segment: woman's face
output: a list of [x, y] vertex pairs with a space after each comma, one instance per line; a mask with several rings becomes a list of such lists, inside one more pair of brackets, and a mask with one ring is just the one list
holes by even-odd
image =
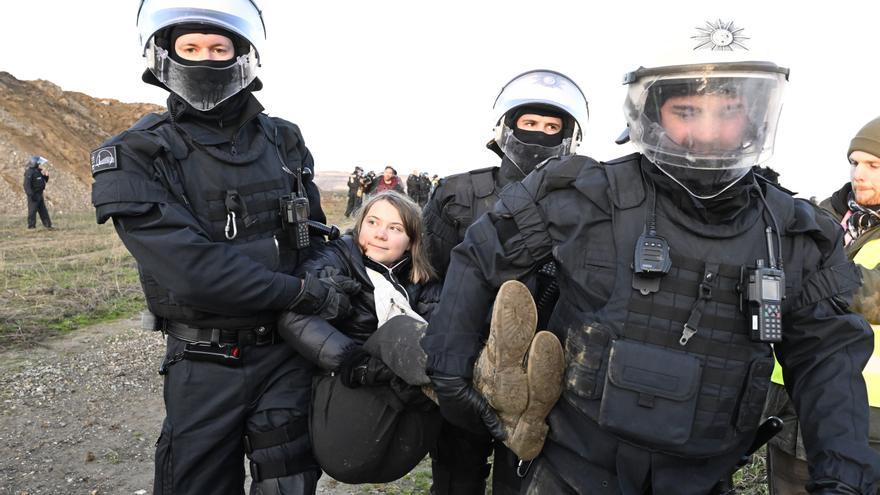
[[410, 239], [406, 232], [403, 222], [397, 209], [389, 201], [379, 200], [371, 206], [362, 223], [357, 241], [363, 252], [374, 261], [390, 266], [402, 258], [405, 252], [409, 249]]

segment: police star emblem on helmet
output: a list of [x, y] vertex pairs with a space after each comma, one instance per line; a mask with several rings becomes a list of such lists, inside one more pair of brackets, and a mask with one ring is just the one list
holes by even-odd
[[725, 51], [732, 51], [736, 49], [749, 50], [742, 42], [750, 38], [743, 36], [744, 28], [740, 28], [735, 25], [733, 21], [726, 22], [719, 19], [715, 22], [707, 21], [705, 26], [696, 28], [699, 34], [690, 37], [700, 42], [694, 48], [694, 50], [705, 49]]

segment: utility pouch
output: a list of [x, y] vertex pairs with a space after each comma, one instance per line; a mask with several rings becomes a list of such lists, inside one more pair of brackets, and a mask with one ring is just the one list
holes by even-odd
[[743, 432], [751, 431], [757, 427], [761, 419], [769, 388], [770, 378], [774, 365], [774, 360], [772, 356], [755, 360], [750, 365], [748, 374], [743, 385], [743, 391], [735, 426], [738, 431]]
[[141, 328], [144, 330], [154, 331], [158, 331], [163, 330], [164, 326], [164, 322], [162, 318], [157, 316], [148, 310], [141, 311]]
[[241, 350], [238, 346], [230, 344], [194, 343], [187, 343], [183, 352], [183, 358], [195, 361], [203, 361], [212, 362], [228, 366], [239, 366], [241, 363]]
[[564, 385], [569, 392], [581, 398], [589, 400], [599, 399], [602, 395], [603, 374], [607, 365], [608, 346], [612, 339], [613, 335], [610, 329], [599, 323], [586, 324], [581, 329], [571, 328], [567, 334], [564, 347], [566, 367]]
[[598, 421], [599, 425], [632, 440], [660, 448], [682, 445], [689, 440], [694, 422], [702, 365], [699, 358], [677, 351], [673, 351], [637, 342], [616, 340], [612, 342], [604, 390], [600, 406]]

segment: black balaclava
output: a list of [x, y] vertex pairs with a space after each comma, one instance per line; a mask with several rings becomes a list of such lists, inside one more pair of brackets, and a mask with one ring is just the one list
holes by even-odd
[[[219, 68], [226, 67], [233, 63], [235, 58], [250, 52], [250, 43], [246, 40], [236, 34], [224, 29], [210, 25], [189, 23], [191, 24], [180, 24], [172, 26], [165, 34], [168, 45], [162, 47], [167, 49], [172, 59], [184, 65], [197, 66], [206, 66]], [[208, 34], [212, 34], [224, 36], [228, 38], [232, 41], [234, 49], [233, 59], [221, 61], [192, 61], [184, 59], [178, 55], [174, 49], [174, 45], [177, 39], [183, 35], [193, 33]]]
[[[565, 137], [571, 132], [572, 126], [570, 122], [571, 118], [566, 113], [548, 105], [525, 105], [514, 109], [513, 113], [509, 111], [505, 117], [505, 125], [512, 130], [515, 137], [524, 143], [529, 144], [534, 144], [547, 147], [551, 147], [560, 145]], [[561, 131], [553, 135], [549, 135], [541, 131], [532, 131], [520, 129], [515, 125], [520, 117], [527, 114], [534, 114], [543, 116], [560, 118], [563, 122]]]

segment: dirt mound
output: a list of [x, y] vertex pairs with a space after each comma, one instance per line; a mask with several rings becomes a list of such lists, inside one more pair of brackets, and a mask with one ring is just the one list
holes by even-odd
[[0, 214], [20, 213], [26, 210], [26, 201], [22, 187], [25, 164], [31, 155], [42, 155], [49, 159], [50, 181], [45, 194], [51, 212], [89, 209], [91, 180], [89, 164], [89, 152], [111, 136], [129, 127], [146, 112], [164, 111], [163, 107], [150, 104], [120, 102], [116, 100], [95, 98], [81, 93], [65, 91], [47, 80], [21, 81], [8, 73], [0, 71]]

